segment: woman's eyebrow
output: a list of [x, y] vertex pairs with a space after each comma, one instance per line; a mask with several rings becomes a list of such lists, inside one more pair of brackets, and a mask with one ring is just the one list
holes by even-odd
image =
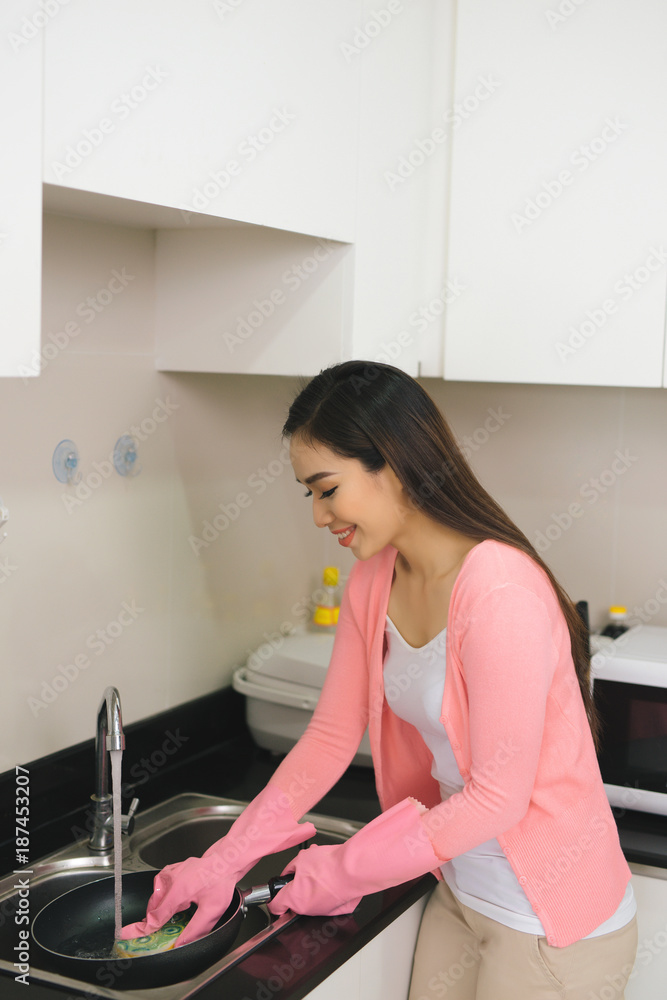
[[[322, 478], [325, 478], [332, 475], [338, 474], [334, 472], [320, 472], [318, 473], [306, 478], [303, 484], [309, 485], [317, 481]], [[297, 477], [296, 482], [301, 482]]]

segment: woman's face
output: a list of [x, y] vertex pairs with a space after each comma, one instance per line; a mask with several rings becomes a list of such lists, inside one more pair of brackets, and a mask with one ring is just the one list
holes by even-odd
[[290, 441], [290, 458], [296, 478], [308, 491], [307, 496], [312, 498], [314, 523], [334, 533], [340, 544], [351, 549], [356, 558], [366, 560], [389, 544], [393, 544], [404, 525], [411, 508], [402, 486], [392, 469], [387, 465], [378, 473], [369, 473], [358, 459], [340, 457], [320, 443], [306, 444], [295, 434]]

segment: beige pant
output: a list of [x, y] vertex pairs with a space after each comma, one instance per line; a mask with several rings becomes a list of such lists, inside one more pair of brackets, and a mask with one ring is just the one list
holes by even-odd
[[415, 953], [409, 1000], [573, 1000], [623, 1000], [625, 986], [635, 960], [637, 945], [637, 925], [635, 917], [623, 928], [595, 938], [581, 940], [563, 948], [548, 945], [545, 937], [514, 930], [460, 903], [443, 881], [433, 891], [424, 911]]

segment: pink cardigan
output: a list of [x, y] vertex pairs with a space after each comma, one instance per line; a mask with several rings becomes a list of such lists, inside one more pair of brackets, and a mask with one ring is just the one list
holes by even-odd
[[310, 810], [335, 783], [352, 760], [368, 723], [378, 795], [383, 811], [409, 796], [429, 807], [421, 818], [436, 853], [444, 862], [492, 838], [497, 838], [545, 929], [548, 942], [561, 948], [585, 936], [616, 911], [631, 875], [620, 846], [616, 825], [605, 793], [571, 655], [569, 633], [554, 591], [542, 569], [525, 554], [503, 543], [485, 539], [467, 554], [454, 585], [449, 610], [446, 643], [446, 675], [441, 717], [466, 786], [442, 802], [438, 785], [431, 775], [432, 757], [417, 730], [396, 716], [385, 701], [383, 685], [384, 627], [397, 550], [391, 546], [353, 566], [343, 596], [333, 652], [321, 697], [306, 732], [270, 779], [290, 795], [297, 819]]

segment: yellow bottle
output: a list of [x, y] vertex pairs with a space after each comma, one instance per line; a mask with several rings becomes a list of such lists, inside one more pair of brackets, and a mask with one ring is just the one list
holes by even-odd
[[609, 622], [606, 627], [602, 630], [601, 634], [616, 639], [630, 628], [627, 619], [627, 610], [625, 606], [616, 605], [609, 607]]
[[316, 631], [334, 632], [338, 621], [339, 609], [340, 604], [338, 588], [339, 572], [337, 567], [328, 566], [324, 569], [322, 578], [323, 586], [323, 592], [320, 596], [320, 600], [315, 606], [312, 623]]

